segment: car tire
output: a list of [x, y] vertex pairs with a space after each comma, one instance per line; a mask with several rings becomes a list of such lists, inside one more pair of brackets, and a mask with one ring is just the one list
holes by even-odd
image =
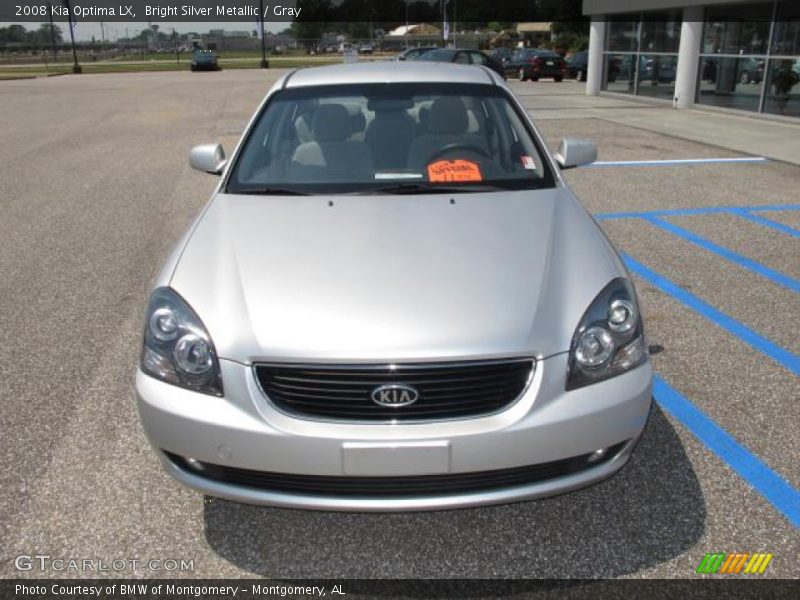
[[193, 66], [190, 66], [190, 70], [193, 72], [195, 72], [197, 70], [195, 66], [191, 65]]
[[538, 77], [532, 77], [531, 76], [530, 81], [535, 82], [539, 81], [538, 80]]
[[557, 82], [561, 82], [563, 81], [563, 77], [554, 77], [554, 81]]
[[517, 77], [520, 82], [524, 82], [528, 80], [528, 77], [526, 76], [524, 68], [520, 68], [517, 73]]

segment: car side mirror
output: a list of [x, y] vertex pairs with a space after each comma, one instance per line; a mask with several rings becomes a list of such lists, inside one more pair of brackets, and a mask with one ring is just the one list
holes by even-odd
[[594, 143], [590, 140], [575, 138], [563, 138], [560, 143], [557, 151], [554, 156], [555, 159], [562, 169], [566, 169], [591, 164], [597, 160], [597, 149]]
[[191, 167], [197, 170], [217, 175], [221, 174], [226, 164], [225, 153], [223, 147], [219, 144], [206, 144], [193, 147], [189, 154], [189, 163]]

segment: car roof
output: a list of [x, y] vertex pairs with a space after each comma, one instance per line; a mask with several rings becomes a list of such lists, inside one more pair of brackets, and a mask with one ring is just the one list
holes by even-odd
[[496, 85], [497, 81], [491, 71], [480, 66], [462, 65], [454, 65], [450, 63], [412, 61], [412, 62], [378, 61], [374, 62], [346, 64], [300, 69], [287, 75], [283, 83], [285, 88], [293, 88], [313, 86], [370, 83], [464, 83], [490, 85]]
[[529, 53], [533, 53], [547, 55], [557, 55], [557, 53], [552, 50], [544, 48], [522, 48], [521, 51]]

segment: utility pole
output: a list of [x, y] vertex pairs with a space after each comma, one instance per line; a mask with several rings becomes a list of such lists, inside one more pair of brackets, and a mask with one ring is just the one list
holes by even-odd
[[174, 27], [172, 29], [172, 35], [174, 42], [175, 46], [176, 58], [176, 64], [180, 64], [180, 55], [178, 41], [178, 36], [176, 31]]
[[261, 68], [265, 69], [269, 68], [269, 63], [266, 57], [266, 45], [264, 23], [264, 11], [263, 0], [259, 0], [259, 21], [261, 44], [262, 57], [261, 62]]
[[55, 32], [53, 18], [53, 11], [52, 6], [49, 0], [45, 3], [47, 4], [50, 32], [51, 52], [53, 56], [53, 60], [55, 61], [57, 56]]
[[405, 26], [406, 24], [405, 31], [405, 48], [407, 51], [409, 47], [408, 43], [409, 13], [409, 0], [406, 0], [405, 5]]
[[72, 69], [74, 74], [81, 74], [82, 69], [78, 62], [77, 53], [75, 44], [73, 23], [72, 18], [72, 13], [70, 5], [70, 0], [62, 0], [62, 3], [65, 7], [67, 12], [70, 34], [73, 57], [73, 67]]
[[453, 47], [457, 47], [456, 37], [457, 35], [456, 11], [457, 9], [457, 0], [454, 0], [453, 15]]
[[449, 25], [447, 21], [446, 6], [446, 0], [441, 0], [442, 23], [443, 47], [447, 47], [448, 43], [449, 35]]

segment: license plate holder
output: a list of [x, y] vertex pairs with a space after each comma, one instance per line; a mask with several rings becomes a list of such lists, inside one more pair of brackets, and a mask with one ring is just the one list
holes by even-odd
[[404, 476], [438, 474], [450, 472], [450, 443], [446, 441], [426, 441], [424, 442], [399, 442], [395, 443], [349, 442], [342, 444], [342, 458], [343, 474], [351, 476]]

